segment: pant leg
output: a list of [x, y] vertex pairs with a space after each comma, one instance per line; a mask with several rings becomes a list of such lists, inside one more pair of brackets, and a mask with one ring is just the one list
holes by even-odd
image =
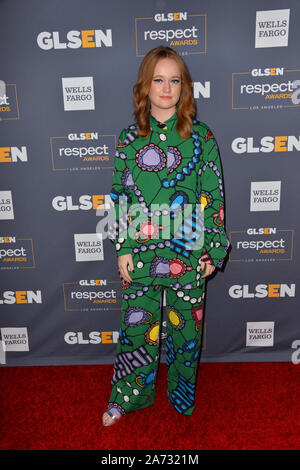
[[202, 323], [204, 308], [204, 290], [205, 282], [202, 282], [200, 287], [193, 289], [176, 291], [171, 288], [167, 289], [166, 305], [167, 325], [166, 350], [167, 378], [168, 378], [167, 391], [168, 400], [179, 413], [191, 416], [195, 407], [195, 393], [196, 381], [202, 338]]
[[155, 391], [159, 361], [159, 356], [161, 321], [162, 291], [161, 286], [146, 286], [133, 282], [128, 288], [122, 288], [122, 305], [121, 324], [117, 346], [117, 350], [113, 369], [114, 373], [111, 381], [112, 389], [109, 400], [108, 409], [115, 413], [125, 414], [152, 405], [155, 398]]

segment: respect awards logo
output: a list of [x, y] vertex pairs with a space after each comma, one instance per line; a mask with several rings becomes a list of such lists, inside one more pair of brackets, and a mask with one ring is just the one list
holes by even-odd
[[156, 13], [153, 17], [135, 18], [136, 52], [136, 57], [142, 57], [152, 48], [162, 45], [174, 48], [180, 55], [197, 54], [201, 54], [206, 53], [206, 14], [189, 14], [186, 12], [171, 12], [169, 13]]
[[245, 230], [231, 231], [230, 234], [230, 242], [233, 249], [228, 260], [238, 262], [261, 262], [287, 260], [293, 260], [294, 233], [295, 229], [279, 229], [276, 227], [250, 227]]
[[121, 307], [122, 297], [118, 289], [119, 281], [115, 281], [104, 279], [83, 279], [76, 281], [64, 282], [62, 286], [63, 290], [64, 306], [65, 311], [77, 311], [120, 310]]
[[19, 111], [19, 107], [17, 95], [17, 88], [15, 83], [6, 83], [2, 80], [0, 80], [0, 120], [17, 120], [20, 118]]
[[299, 85], [300, 69], [287, 68], [274, 66], [274, 67], [259, 68], [244, 72], [232, 72], [232, 109], [246, 109], [251, 110], [289, 108], [300, 106], [297, 97], [299, 97]]
[[[110, 170], [114, 167], [110, 155], [112, 155], [116, 145], [116, 134], [102, 134], [98, 131], [88, 131], [90, 132], [70, 133], [66, 136], [50, 136], [50, 146], [52, 165], [53, 171], [68, 171], [91, 170]], [[1, 147], [0, 149], [0, 163], [1, 161]]]
[[4, 235], [0, 234], [0, 270], [9, 269], [22, 269], [35, 268], [35, 258], [33, 244], [33, 239], [29, 238], [20, 238], [13, 235]]

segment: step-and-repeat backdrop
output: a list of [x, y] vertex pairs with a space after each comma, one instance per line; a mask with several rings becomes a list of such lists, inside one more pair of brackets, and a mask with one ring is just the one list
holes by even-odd
[[[0, 145], [1, 184], [0, 189], [0, 302], [1, 366], [73, 364], [112, 364], [115, 356], [121, 316], [121, 285], [114, 246], [106, 237], [108, 214], [112, 207], [110, 193], [116, 140], [121, 130], [134, 122], [132, 92], [140, 63], [147, 51], [160, 45], [168, 45], [180, 53], [190, 69], [198, 119], [207, 123], [214, 133], [220, 149], [225, 185], [226, 228], [232, 247], [225, 268], [207, 281], [202, 357], [202, 362], [253, 361], [300, 361], [300, 322], [296, 282], [299, 277], [299, 234], [300, 70], [300, 4], [298, 0], [210, 1], [149, 0], [145, 2], [134, 0], [64, 0], [40, 1], [2, 0], [1, 4]], [[162, 339], [161, 362], [165, 361], [164, 337], [166, 329], [166, 308], [162, 308]]]

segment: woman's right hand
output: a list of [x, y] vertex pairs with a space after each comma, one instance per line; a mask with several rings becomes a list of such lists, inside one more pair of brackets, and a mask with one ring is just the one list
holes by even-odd
[[125, 254], [127, 255], [122, 255], [118, 257], [118, 269], [119, 267], [120, 274], [124, 280], [128, 282], [132, 282], [132, 280], [128, 272], [128, 267], [131, 272], [134, 272], [134, 267], [132, 258], [131, 254]]

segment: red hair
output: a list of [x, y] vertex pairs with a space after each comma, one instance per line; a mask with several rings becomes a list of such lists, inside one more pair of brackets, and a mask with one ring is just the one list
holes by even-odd
[[145, 56], [140, 66], [138, 74], [138, 79], [133, 88], [134, 114], [137, 120], [138, 132], [138, 136], [147, 136], [150, 131], [150, 125], [149, 121], [150, 111], [150, 102], [148, 95], [157, 62], [161, 59], [166, 58], [174, 59], [177, 63], [181, 72], [181, 91], [180, 98], [176, 106], [177, 110], [177, 132], [185, 139], [189, 138], [193, 127], [193, 121], [196, 111], [191, 85], [191, 78], [187, 66], [179, 54], [174, 50], [169, 47], [160, 46], [149, 51]]

